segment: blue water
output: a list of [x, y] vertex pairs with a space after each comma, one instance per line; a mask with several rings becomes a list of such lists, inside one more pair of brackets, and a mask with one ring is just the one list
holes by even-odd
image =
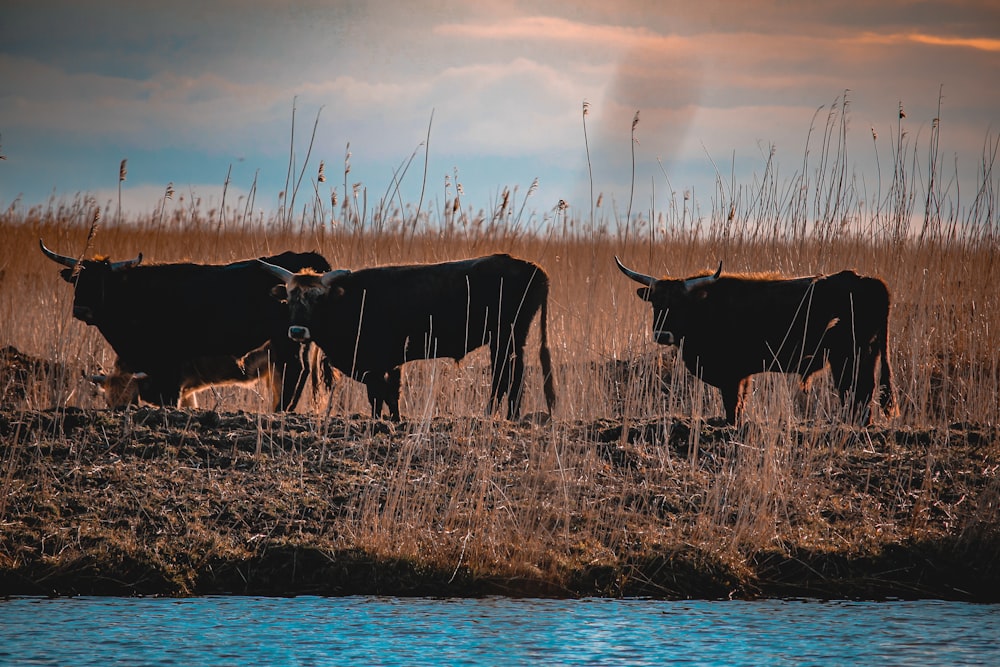
[[505, 598], [449, 600], [359, 597], [351, 598], [279, 598], [211, 597], [188, 599], [127, 599], [117, 598], [17, 599], [0, 601], [0, 665], [181, 665], [185, 667], [239, 665], [568, 665], [1000, 665], [1000, 606], [931, 601], [878, 603], [795, 601], [674, 602], [635, 600], [514, 600]]

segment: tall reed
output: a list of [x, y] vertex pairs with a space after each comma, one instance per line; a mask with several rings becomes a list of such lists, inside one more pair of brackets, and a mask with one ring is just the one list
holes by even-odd
[[[85, 197], [0, 214], [5, 241], [0, 250], [0, 341], [69, 369], [54, 382], [39, 382], [15, 398], [24, 409], [58, 406], [101, 407], [101, 399], [80, 372], [112, 366], [114, 355], [97, 331], [71, 318], [71, 289], [36, 248], [39, 237], [59, 252], [78, 255], [84, 247], [116, 259], [143, 253], [146, 262], [223, 262], [291, 250], [320, 250], [336, 268], [448, 260], [503, 251], [538, 262], [550, 275], [549, 339], [555, 363], [558, 406], [551, 425], [514, 425], [483, 415], [489, 393], [489, 356], [480, 350], [462, 362], [424, 361], [406, 365], [399, 427], [361, 422], [365, 438], [330, 440], [329, 457], [390, 432], [389, 447], [361, 452], [360, 457], [387, 467], [390, 477], [351, 496], [334, 521], [343, 540], [385, 554], [429, 558], [466, 567], [521, 573], [558, 571], [564, 560], [585, 555], [596, 563], [613, 562], [638, 544], [685, 544], [728, 555], [798, 544], [859, 548], [908, 533], [918, 508], [905, 493], [890, 505], [853, 507], [861, 518], [845, 533], [829, 522], [821, 532], [805, 516], [836, 510], [849, 496], [835, 494], [838, 463], [876, 456], [897, 431], [920, 430], [930, 435], [912, 462], [884, 462], [896, 475], [865, 482], [890, 488], [947, 460], [948, 431], [956, 422], [994, 426], [1000, 422], [1000, 331], [996, 143], [987, 142], [982, 158], [980, 187], [969, 202], [946, 188], [935, 123], [927, 160], [901, 127], [891, 142], [892, 167], [873, 184], [857, 178], [847, 161], [847, 100], [834, 104], [818, 129], [819, 151], [808, 150], [798, 173], [781, 182], [771, 153], [752, 184], [727, 183], [720, 174], [708, 214], [675, 195], [655, 218], [641, 214], [621, 220], [595, 202], [588, 218], [525, 225], [522, 216], [534, 186], [517, 202], [518, 188], [508, 188], [493, 210], [465, 210], [457, 177], [437, 203], [408, 205], [398, 200], [398, 181], [371, 207], [364, 183], [348, 188], [351, 152], [347, 148], [339, 209], [334, 191], [329, 209], [320, 204], [325, 175], [321, 167], [312, 186], [318, 205], [292, 208], [306, 167], [289, 168], [289, 188], [275, 217], [254, 219], [243, 210], [205, 211], [168, 193], [155, 213], [104, 226], [89, 240], [95, 204]], [[712, 420], [723, 414], [718, 392], [690, 376], [673, 351], [653, 344], [649, 310], [614, 266], [614, 254], [645, 272], [685, 276], [722, 263], [726, 271], [806, 275], [850, 269], [881, 277], [891, 289], [890, 352], [901, 415], [866, 431], [843, 423], [837, 392], [824, 374], [805, 395], [788, 376], [759, 376], [747, 407], [747, 425], [720, 435]], [[319, 434], [327, 434], [331, 419], [368, 413], [362, 385], [344, 379], [329, 393], [308, 397], [301, 408]], [[202, 392], [201, 406], [214, 410], [267, 412], [267, 391], [224, 388]], [[543, 411], [536, 325], [528, 342], [525, 411]]]

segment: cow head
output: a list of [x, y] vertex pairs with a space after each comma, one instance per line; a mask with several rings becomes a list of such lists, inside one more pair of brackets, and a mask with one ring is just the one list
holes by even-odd
[[58, 254], [48, 249], [40, 239], [40, 248], [45, 256], [64, 267], [60, 274], [65, 281], [75, 286], [73, 312], [74, 317], [88, 324], [96, 324], [101, 321], [103, 312], [109, 296], [115, 292], [113, 284], [130, 268], [139, 264], [143, 258], [141, 253], [134, 259], [116, 262], [105, 259], [80, 260]]
[[111, 373], [97, 373], [89, 375], [89, 379], [103, 391], [108, 407], [113, 408], [122, 408], [128, 405], [138, 404], [140, 400], [139, 395], [140, 383], [148, 378], [148, 374], [141, 372], [131, 373], [116, 367]]
[[615, 257], [618, 267], [625, 275], [644, 286], [636, 291], [640, 298], [652, 304], [653, 310], [653, 336], [657, 343], [668, 345], [676, 345], [685, 337], [699, 311], [708, 297], [710, 288], [720, 277], [722, 266], [721, 261], [716, 273], [684, 279], [658, 279], [634, 271], [626, 267]]
[[289, 306], [289, 322], [288, 337], [299, 342], [309, 342], [314, 335], [310, 328], [320, 323], [317, 317], [317, 311], [321, 303], [332, 298], [336, 299], [343, 295], [345, 289], [337, 284], [337, 279], [351, 272], [347, 270], [333, 270], [320, 274], [307, 269], [294, 273], [282, 267], [258, 259], [258, 264], [281, 281], [271, 289], [271, 295]]

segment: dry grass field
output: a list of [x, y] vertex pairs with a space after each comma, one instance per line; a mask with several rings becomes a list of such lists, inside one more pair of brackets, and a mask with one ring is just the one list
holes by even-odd
[[[913, 189], [901, 166], [874, 204], [866, 203], [840, 164], [820, 164], [812, 181], [783, 186], [766, 178], [745, 191], [720, 187], [710, 212], [691, 211], [685, 199], [625, 222], [621, 211], [523, 213], [521, 200], [476, 212], [451, 201], [417, 217], [414, 206], [328, 209], [313, 201], [296, 213], [249, 218], [242, 210], [208, 211], [166, 198], [151, 215], [119, 222], [109, 206], [94, 230], [94, 204], [84, 199], [27, 211], [14, 207], [0, 215], [0, 344], [10, 346], [0, 380], [0, 593], [194, 594], [220, 592], [699, 596], [812, 595], [831, 597], [929, 596], [1000, 600], [1000, 235], [991, 166], [973, 203], [957, 210]], [[126, 259], [143, 252], [144, 262], [224, 262], [291, 250], [318, 250], [337, 268], [449, 260], [503, 251], [541, 264], [551, 277], [549, 328], [558, 403], [551, 421], [544, 420], [536, 324], [527, 347], [525, 419], [517, 424], [484, 413], [490, 386], [487, 354], [481, 350], [460, 363], [424, 360], [404, 366], [401, 424], [370, 421], [363, 386], [348, 379], [303, 401], [294, 415], [271, 415], [263, 387], [206, 389], [194, 411], [140, 407], [111, 412], [83, 374], [113, 365], [114, 355], [97, 331], [71, 318], [72, 290], [38, 249], [39, 238], [58, 253]], [[719, 393], [691, 376], [670, 349], [652, 343], [649, 307], [614, 266], [613, 256], [646, 273], [686, 276], [723, 264], [725, 271], [813, 275], [849, 268], [884, 279], [892, 294], [889, 346], [900, 416], [862, 428], [844, 422], [836, 392], [825, 374], [804, 393], [793, 376], [757, 376], [742, 426], [726, 427]]]

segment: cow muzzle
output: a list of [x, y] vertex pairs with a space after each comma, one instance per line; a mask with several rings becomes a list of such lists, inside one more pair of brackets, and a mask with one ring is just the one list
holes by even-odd
[[305, 342], [310, 340], [311, 336], [309, 328], [304, 326], [293, 325], [288, 328], [288, 335], [290, 339], [299, 342]]

